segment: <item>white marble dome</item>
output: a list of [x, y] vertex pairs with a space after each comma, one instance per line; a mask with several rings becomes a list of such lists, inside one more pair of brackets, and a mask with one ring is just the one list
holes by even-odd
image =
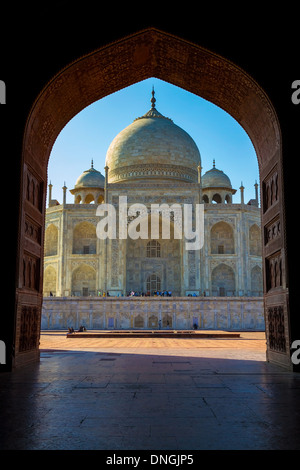
[[198, 174], [198, 167], [201, 163], [200, 153], [197, 146], [188, 133], [178, 126], [170, 119], [162, 115], [154, 106], [155, 100], [153, 95], [152, 102], [152, 108], [144, 115], [137, 119], [118, 134], [111, 143], [108, 149], [106, 157], [106, 165], [108, 169], [108, 182], [112, 183], [135, 179], [141, 179], [180, 180], [192, 182], [197, 182]]
[[223, 188], [232, 189], [231, 181], [230, 180], [228, 176], [222, 171], [216, 168], [215, 167], [215, 163], [213, 163], [213, 168], [205, 173], [202, 177], [202, 187], [203, 189], [214, 188]]
[[75, 186], [76, 189], [81, 188], [104, 188], [104, 185], [105, 179], [103, 175], [93, 167], [93, 161], [91, 164], [91, 168], [85, 171], [80, 175], [76, 181]]

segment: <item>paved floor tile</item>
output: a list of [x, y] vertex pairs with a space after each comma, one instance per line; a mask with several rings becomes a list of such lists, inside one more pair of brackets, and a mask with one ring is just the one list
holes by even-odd
[[69, 340], [60, 332], [49, 332], [41, 337], [41, 362], [20, 370], [0, 375], [0, 412], [1, 416], [0, 449], [49, 450], [203, 450], [244, 449], [249, 450], [300, 449], [300, 376], [269, 364], [265, 362], [265, 341], [262, 333], [246, 333], [238, 340], [179, 340], [123, 339], [116, 343], [114, 339], [94, 340]]

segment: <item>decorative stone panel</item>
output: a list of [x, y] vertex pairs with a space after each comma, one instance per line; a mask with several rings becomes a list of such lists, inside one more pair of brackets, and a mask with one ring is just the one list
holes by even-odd
[[40, 312], [38, 307], [34, 306], [26, 306], [24, 305], [21, 310], [20, 328], [19, 345], [18, 351], [23, 352], [34, 349], [37, 347], [39, 339], [39, 327]]
[[278, 173], [277, 169], [274, 169], [273, 171], [263, 182], [262, 190], [263, 194], [263, 212], [265, 212], [277, 202], [278, 202], [279, 195], [278, 178]]
[[284, 311], [283, 306], [273, 306], [268, 308], [267, 313], [268, 317], [267, 319], [268, 323], [269, 337], [269, 346], [271, 350], [286, 353], [286, 345], [284, 319]]

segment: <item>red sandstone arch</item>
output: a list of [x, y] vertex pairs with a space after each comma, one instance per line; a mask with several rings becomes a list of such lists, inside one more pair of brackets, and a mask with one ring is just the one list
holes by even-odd
[[[32, 107], [25, 129], [23, 145], [21, 190], [18, 257], [19, 261], [16, 306], [15, 356], [14, 366], [37, 359], [42, 296], [44, 218], [48, 160], [54, 141], [67, 122], [85, 107], [107, 95], [139, 81], [153, 76], [183, 88], [212, 102], [232, 115], [248, 134], [256, 150], [259, 166], [261, 187], [263, 240], [265, 310], [268, 360], [290, 367], [288, 293], [286, 269], [285, 225], [283, 191], [281, 137], [279, 122], [269, 99], [257, 83], [239, 67], [222, 57], [195, 44], [155, 29], [149, 28], [87, 54], [67, 66], [50, 81], [41, 92]], [[281, 231], [271, 231], [272, 224], [280, 224]], [[269, 233], [277, 233], [271, 239]]]

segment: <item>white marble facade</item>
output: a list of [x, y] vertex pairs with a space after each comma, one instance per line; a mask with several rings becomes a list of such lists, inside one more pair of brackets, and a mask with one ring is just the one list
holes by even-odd
[[[195, 304], [190, 304], [188, 308], [198, 311], [200, 299], [208, 306], [210, 298], [218, 299], [218, 322], [228, 326], [229, 316], [231, 326], [236, 322], [241, 326], [243, 322], [261, 327], [262, 296], [263, 292], [262, 279], [261, 235], [260, 211], [256, 184], [253, 199], [245, 204], [241, 185], [239, 203], [233, 203], [232, 196], [237, 192], [232, 187], [229, 177], [216, 167], [214, 161], [211, 169], [202, 176], [200, 152], [189, 135], [157, 111], [153, 94], [151, 110], [116, 136], [107, 152], [105, 177], [93, 165], [81, 174], [71, 192], [74, 196], [74, 204], [66, 204], [66, 189], [64, 185], [62, 203], [52, 200], [50, 184], [49, 189], [49, 202], [46, 214], [44, 273], [44, 305], [42, 326], [67, 325], [68, 310], [71, 319], [74, 312], [74, 302], [82, 301], [81, 305], [88, 305], [90, 297], [93, 313], [99, 300], [101, 307], [91, 324], [95, 328], [109, 327], [103, 316], [106, 308], [104, 302], [110, 300], [107, 295], [125, 300], [130, 292], [134, 292], [147, 302], [134, 304], [140, 311], [134, 321], [128, 303], [119, 303], [118, 319], [112, 322], [122, 328], [155, 325], [157, 316], [149, 316], [151, 301], [157, 301], [154, 292], [168, 292], [176, 301], [177, 306], [174, 311], [170, 298], [163, 305], [169, 310], [173, 325], [177, 328], [188, 328], [190, 321], [180, 315], [181, 304], [178, 299], [197, 300]], [[204, 243], [202, 249], [186, 249], [185, 238], [178, 239], [173, 229], [176, 225], [171, 217], [170, 238], [164, 239], [160, 230], [157, 238], [151, 238], [151, 227], [148, 239], [120, 239], [118, 231], [115, 239], [100, 240], [97, 234], [97, 225], [100, 220], [96, 210], [100, 203], [112, 204], [116, 210], [118, 228], [120, 196], [126, 197], [128, 206], [141, 203], [149, 213], [153, 204], [179, 205], [188, 204], [194, 208], [200, 203], [204, 210]], [[205, 328], [216, 327], [215, 315], [206, 315], [202, 309], [200, 324]], [[52, 314], [51, 323], [47, 314], [55, 297], [55, 307], [60, 301], [61, 318], [58, 312]], [[241, 314], [239, 299], [244, 299], [243, 320], [236, 320]], [[126, 214], [127, 227], [134, 218]], [[227, 311], [235, 305], [234, 314]], [[221, 320], [224, 309], [227, 320]]]

